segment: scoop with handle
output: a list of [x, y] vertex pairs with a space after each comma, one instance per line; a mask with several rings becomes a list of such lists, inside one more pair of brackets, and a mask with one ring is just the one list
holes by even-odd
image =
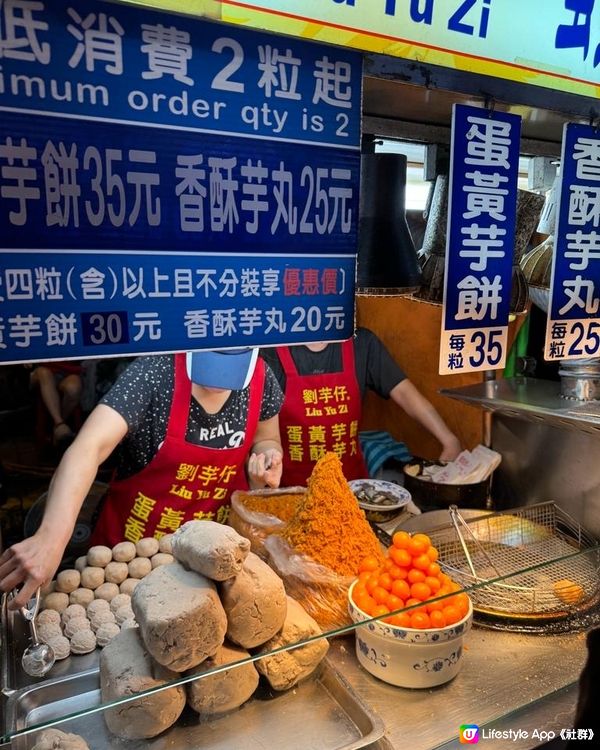
[[55, 663], [55, 655], [53, 649], [47, 644], [39, 641], [35, 624], [35, 618], [39, 609], [40, 597], [40, 589], [38, 588], [33, 598], [29, 601], [27, 606], [21, 607], [21, 614], [28, 621], [29, 625], [32, 643], [27, 647], [23, 653], [21, 661], [23, 670], [30, 676], [37, 677], [45, 676]]

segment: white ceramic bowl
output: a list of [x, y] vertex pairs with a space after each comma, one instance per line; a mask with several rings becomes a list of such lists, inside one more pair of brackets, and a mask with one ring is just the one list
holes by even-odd
[[[452, 625], [437, 629], [411, 629], [390, 625], [382, 621], [373, 621], [355, 629], [356, 653], [359, 663], [374, 676], [393, 685], [410, 688], [427, 688], [443, 684], [456, 676], [462, 666], [464, 637], [471, 628], [473, 613], [471, 601], [469, 611], [463, 619]], [[353, 582], [348, 593], [348, 609], [353, 622], [357, 623], [370, 619], [369, 615], [359, 609], [352, 600]]]
[[[370, 479], [358, 479], [349, 481], [350, 488], [356, 496], [360, 508], [364, 510], [367, 520], [376, 523], [383, 523], [398, 515], [402, 509], [411, 502], [411, 493], [401, 486], [389, 481]], [[364, 497], [376, 497], [379, 493], [388, 497], [392, 502], [385, 504], [366, 501]]]

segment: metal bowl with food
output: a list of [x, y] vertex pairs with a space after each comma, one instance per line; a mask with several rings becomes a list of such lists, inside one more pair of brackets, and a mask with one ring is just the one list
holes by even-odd
[[360, 508], [364, 510], [367, 520], [372, 523], [384, 523], [400, 513], [403, 508], [411, 501], [411, 493], [401, 486], [389, 481], [370, 479], [358, 479], [350, 481], [349, 485], [357, 499]]
[[424, 471], [427, 467], [436, 466], [444, 466], [442, 462], [416, 458], [403, 467], [404, 475], [404, 485], [409, 490], [414, 501], [424, 511], [448, 508], [452, 504], [465, 508], [485, 508], [491, 487], [491, 476], [480, 482], [465, 484], [444, 484], [431, 481]]

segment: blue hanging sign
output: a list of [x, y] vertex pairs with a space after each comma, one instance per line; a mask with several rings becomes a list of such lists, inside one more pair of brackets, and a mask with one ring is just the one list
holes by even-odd
[[140, 8], [105, 2], [31, 2], [8, 0], [0, 3], [0, 362], [112, 356], [208, 348], [346, 339], [353, 333], [360, 143], [361, 61], [357, 53]]
[[548, 321], [546, 330], [545, 355], [546, 360], [573, 359], [585, 359], [600, 356], [600, 132], [597, 128], [572, 123], [564, 125], [561, 164], [561, 170]]
[[506, 355], [515, 228], [521, 117], [514, 115], [455, 104], [453, 110], [444, 295], [439, 370], [440, 374], [495, 369], [503, 367]]

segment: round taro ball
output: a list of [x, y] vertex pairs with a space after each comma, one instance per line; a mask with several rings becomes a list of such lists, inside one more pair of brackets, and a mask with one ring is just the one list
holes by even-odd
[[156, 539], [151, 537], [147, 537], [140, 540], [136, 543], [136, 551], [138, 557], [144, 557], [148, 558], [159, 552], [159, 541]]
[[126, 541], [119, 543], [112, 548], [112, 552], [113, 560], [117, 562], [128, 562], [135, 558], [137, 554], [135, 544]]
[[112, 550], [108, 547], [101, 545], [91, 547], [88, 551], [87, 556], [88, 565], [94, 567], [105, 567], [112, 559]]

